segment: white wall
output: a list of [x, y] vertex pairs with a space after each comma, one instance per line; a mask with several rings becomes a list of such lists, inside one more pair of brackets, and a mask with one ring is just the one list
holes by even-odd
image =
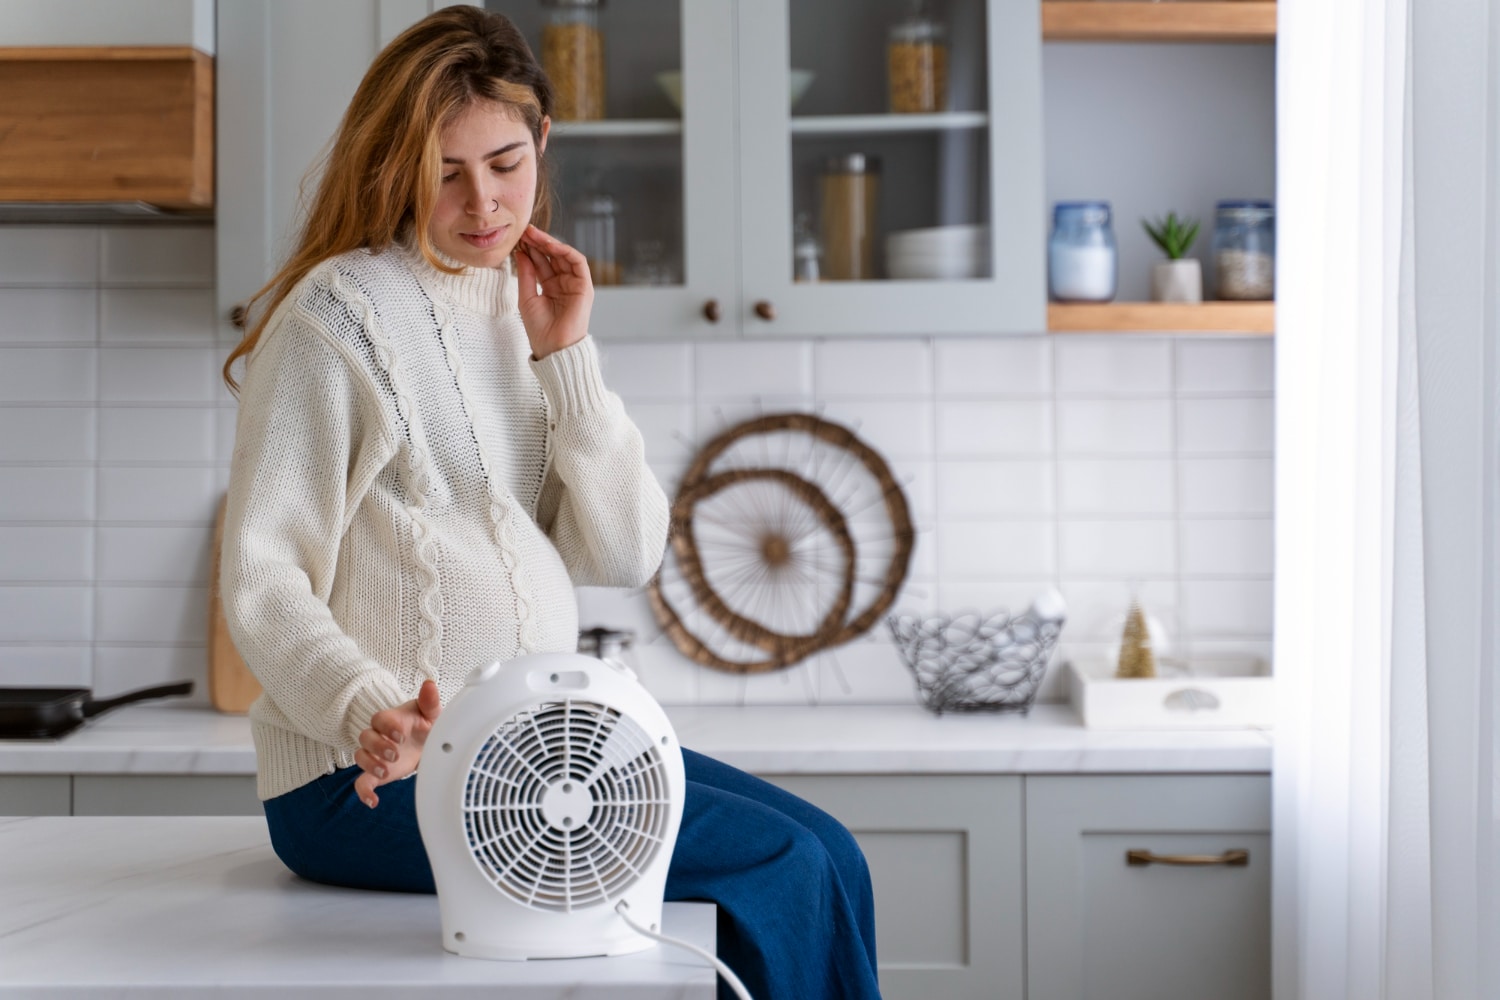
[[[813, 409], [850, 426], [890, 461], [906, 488], [920, 535], [903, 608], [1022, 605], [1047, 583], [1059, 585], [1073, 609], [1063, 637], [1070, 653], [1099, 653], [1137, 580], [1148, 609], [1194, 650], [1268, 652], [1271, 629], [1272, 342], [1267, 338], [1035, 337], [1015, 338], [605, 343], [604, 371], [646, 436], [649, 460], [670, 492], [696, 445], [743, 415], [787, 407]], [[172, 678], [204, 678], [210, 527], [232, 450], [234, 403], [217, 379], [230, 340], [215, 340], [213, 230], [206, 227], [58, 227], [0, 227], [0, 685], [91, 684], [105, 694]], [[881, 629], [820, 662], [748, 681], [691, 666], [655, 633], [642, 595], [590, 589], [581, 594], [581, 623], [633, 626], [643, 633], [635, 656], [649, 686], [666, 701], [911, 700], [913, 686]]]

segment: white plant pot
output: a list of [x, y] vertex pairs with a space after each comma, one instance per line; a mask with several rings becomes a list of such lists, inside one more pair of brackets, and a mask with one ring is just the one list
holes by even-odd
[[1151, 277], [1151, 292], [1153, 301], [1198, 303], [1202, 301], [1202, 275], [1200, 263], [1196, 258], [1161, 261], [1154, 265]]

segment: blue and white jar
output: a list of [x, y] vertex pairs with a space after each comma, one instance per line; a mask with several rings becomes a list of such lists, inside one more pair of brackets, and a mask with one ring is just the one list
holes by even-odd
[[1102, 201], [1057, 202], [1054, 207], [1053, 231], [1049, 243], [1049, 294], [1057, 302], [1108, 302], [1115, 297], [1117, 285], [1117, 251], [1109, 203]]

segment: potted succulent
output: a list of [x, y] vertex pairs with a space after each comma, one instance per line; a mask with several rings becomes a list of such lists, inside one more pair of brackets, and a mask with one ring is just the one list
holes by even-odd
[[1151, 280], [1152, 300], [1160, 302], [1184, 302], [1197, 303], [1202, 301], [1202, 278], [1200, 261], [1186, 256], [1199, 232], [1199, 224], [1196, 220], [1180, 219], [1171, 211], [1165, 218], [1152, 222], [1143, 219], [1142, 224], [1148, 234], [1167, 256], [1167, 260], [1154, 264]]

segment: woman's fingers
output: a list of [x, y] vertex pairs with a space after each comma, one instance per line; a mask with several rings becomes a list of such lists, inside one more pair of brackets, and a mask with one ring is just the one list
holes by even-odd
[[354, 785], [357, 795], [362, 803], [372, 809], [377, 806], [379, 800], [375, 790], [380, 781], [369, 773], [358, 775]]

